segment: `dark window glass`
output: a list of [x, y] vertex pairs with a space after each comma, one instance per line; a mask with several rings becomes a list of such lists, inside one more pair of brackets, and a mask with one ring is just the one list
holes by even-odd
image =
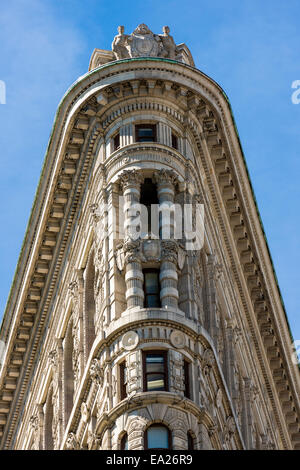
[[171, 135], [172, 141], [172, 147], [176, 149], [178, 149], [178, 137], [174, 134], [172, 132], [172, 137]]
[[184, 395], [188, 398], [190, 398], [190, 388], [189, 371], [190, 365], [188, 361], [184, 360], [184, 384], [185, 388], [184, 391]]
[[189, 431], [188, 433], [188, 450], [194, 450], [194, 439], [191, 433]]
[[171, 449], [171, 435], [169, 429], [165, 426], [157, 424], [154, 424], [147, 429], [145, 433], [145, 449]]
[[120, 446], [121, 450], [128, 450], [128, 437], [127, 433], [125, 434], [124, 434], [121, 440], [121, 444]]
[[167, 391], [167, 370], [166, 361], [167, 359], [166, 352], [144, 352], [144, 391]]
[[120, 149], [120, 135], [119, 133], [115, 135], [113, 139], [113, 143], [114, 151], [118, 149], [119, 147]]
[[156, 140], [156, 125], [148, 124], [141, 124], [135, 126], [136, 134], [136, 142], [155, 142]]
[[[141, 186], [141, 192], [140, 203], [144, 205], [147, 209], [148, 217], [147, 223], [148, 221], [148, 234], [151, 234], [151, 232], [157, 232], [158, 228], [153, 225], [153, 228], [151, 225], [151, 206], [154, 205], [158, 205], [159, 203], [158, 197], [157, 194], [157, 184], [153, 183], [151, 178], [145, 178], [144, 182]], [[146, 228], [145, 231], [146, 233]]]
[[120, 399], [123, 400], [127, 395], [126, 385], [127, 381], [126, 374], [126, 365], [125, 361], [120, 364]]
[[143, 269], [144, 281], [144, 307], [149, 308], [154, 307], [159, 308], [161, 307], [160, 296], [159, 272], [158, 269]]

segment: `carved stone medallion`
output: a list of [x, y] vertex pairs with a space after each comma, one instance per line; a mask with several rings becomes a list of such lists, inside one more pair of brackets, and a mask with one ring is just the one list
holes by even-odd
[[139, 342], [139, 337], [137, 333], [134, 331], [129, 331], [123, 335], [122, 342], [123, 348], [129, 351], [135, 349]]
[[181, 331], [175, 330], [171, 332], [170, 337], [170, 341], [172, 345], [176, 348], [180, 349], [184, 348], [185, 344], [186, 344], [184, 332], [183, 334]]

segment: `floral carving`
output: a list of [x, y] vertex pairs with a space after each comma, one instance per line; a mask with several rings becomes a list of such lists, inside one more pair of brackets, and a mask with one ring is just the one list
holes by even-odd
[[98, 359], [93, 359], [90, 369], [90, 375], [93, 382], [101, 386], [103, 383], [104, 375], [102, 367], [101, 369], [100, 360]]

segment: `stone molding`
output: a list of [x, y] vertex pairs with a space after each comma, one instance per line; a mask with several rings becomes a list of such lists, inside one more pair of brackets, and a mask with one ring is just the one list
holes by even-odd
[[[245, 204], [247, 209], [247, 213], [250, 219], [252, 218], [250, 225], [256, 239], [255, 250], [258, 245], [258, 251], [253, 258], [257, 264], [262, 264], [263, 268], [263, 275], [266, 276], [266, 281], [271, 288], [266, 290], [268, 298], [270, 295], [270, 302], [267, 303], [271, 313], [270, 317], [266, 316], [267, 320], [274, 324], [274, 332], [276, 335], [281, 334], [282, 340], [279, 342], [284, 351], [288, 351], [288, 333], [285, 321], [284, 314], [281, 310], [277, 316], [272, 311], [276, 306], [280, 305], [278, 298], [278, 292], [276, 292], [276, 285], [268, 257], [261, 230], [259, 223], [254, 218], [256, 212], [253, 201], [251, 199], [251, 191], [249, 191], [249, 183], [240, 183], [248, 179], [244, 177], [245, 173], [245, 168], [243, 167], [243, 163], [237, 161], [237, 157], [242, 161], [237, 139], [234, 133], [232, 135], [230, 116], [227, 103], [220, 93], [220, 89], [214, 85], [212, 87], [212, 82], [208, 78], [204, 79], [202, 73], [193, 71], [193, 74], [199, 78], [199, 80], [207, 80], [206, 87], [204, 84], [203, 87], [211, 98], [213, 97], [215, 102], [218, 103], [220, 114], [224, 118], [225, 125], [223, 122], [227, 140], [231, 138], [231, 148], [238, 149], [236, 155], [229, 154], [229, 158], [232, 158], [233, 163], [230, 164], [233, 165], [239, 176], [239, 183], [241, 187], [238, 192], [238, 196], [242, 193], [243, 204]], [[295, 400], [297, 400], [297, 393], [296, 393], [299, 382], [299, 380], [295, 374], [296, 372], [291, 369], [285, 362], [281, 363], [286, 367], [287, 372]], [[93, 149], [93, 143], [96, 139], [96, 135], [101, 131], [99, 129], [95, 130], [99, 124], [97, 124], [86, 138], [88, 142], [86, 145], [86, 152], [91, 157]], [[59, 190], [63, 186], [61, 185], [68, 186], [68, 175], [72, 174], [74, 167], [65, 165], [64, 170], [65, 175], [61, 177]], [[204, 139], [211, 138], [211, 133], [217, 132], [216, 127], [208, 124], [207, 126], [204, 126], [204, 132], [202, 136]], [[74, 104], [79, 97], [75, 98], [74, 95], [83, 82], [79, 82], [69, 95], [67, 95], [66, 100], [70, 102], [70, 96], [72, 95], [73, 100], [70, 106]], [[59, 136], [55, 135], [50, 142], [50, 148], [49, 152], [53, 151], [53, 146], [58, 144], [58, 142], [62, 136], [62, 131]], [[58, 126], [58, 121], [61, 128], [63, 128], [62, 124], [61, 113], [67, 113], [65, 102], [61, 109], [59, 118], [55, 125]], [[47, 270], [47, 263], [41, 263], [37, 265], [37, 273], [43, 273], [43, 270]], [[78, 141], [81, 142], [82, 138], [82, 133], [74, 132], [72, 138], [72, 142]], [[263, 369], [266, 369], [267, 365], [266, 356], [258, 355]], [[187, 71], [188, 79], [189, 81], [192, 73], [189, 69], [184, 66], [178, 66], [183, 68], [180, 72]], [[53, 230], [59, 227], [59, 223], [54, 220], [50, 220], [51, 225], [49, 227], [53, 228]], [[25, 244], [25, 248], [23, 250], [23, 257], [20, 262], [21, 264], [24, 263], [24, 253], [28, 254], [29, 250], [28, 245]], [[5, 317], [4, 322], [5, 328], [8, 328], [8, 324], [10, 324], [10, 319], [8, 313]], [[271, 383], [272, 380], [269, 372], [265, 372], [266, 382]], [[32, 217], [38, 217], [39, 209], [36, 205]], [[289, 444], [286, 436], [286, 432], [282, 432], [282, 437], [288, 446]], [[11, 429], [9, 438], [5, 445], [9, 446], [10, 439], [12, 436], [13, 429]], [[16, 279], [14, 282], [20, 282], [20, 272], [18, 271]], [[259, 305], [259, 302], [264, 305], [264, 301], [256, 300], [253, 305]], [[260, 348], [261, 342], [258, 342], [255, 346], [257, 352]], [[249, 313], [248, 318], [249, 323], [253, 322], [252, 316]], [[246, 298], [245, 305], [246, 310], [248, 310], [247, 304], [249, 303], [249, 298]], [[7, 312], [11, 308], [12, 300], [10, 299]], [[276, 411], [278, 401], [273, 403], [274, 408]], [[35, 305], [30, 304], [28, 308], [35, 309]], [[243, 285], [239, 285], [240, 292], [243, 291]], [[13, 334], [17, 334], [17, 327], [14, 328]], [[17, 316], [14, 320], [16, 325], [19, 319]], [[25, 381], [22, 385], [23, 393], [25, 389]], [[69, 148], [72, 149], [75, 144], [71, 143]], [[48, 160], [46, 167], [49, 171], [49, 162]], [[41, 319], [41, 327], [45, 317]], [[23, 394], [19, 394], [20, 399], [22, 399]], [[266, 312], [265, 305], [262, 313]], [[87, 172], [87, 165], [85, 169], [85, 175]], [[48, 179], [47, 183], [50, 187], [50, 182]], [[70, 153], [65, 153], [69, 158]], [[59, 210], [54, 214], [59, 215]], [[8, 351], [7, 355], [11, 354], [11, 351]], [[253, 331], [257, 332], [256, 326]], [[38, 334], [42, 333], [41, 328]], [[214, 87], [216, 88], [212, 91], [210, 90]], [[209, 111], [205, 111], [206, 115]], [[27, 237], [31, 236], [31, 232]], [[48, 240], [52, 240], [50, 236]], [[251, 260], [248, 264], [252, 264]], [[41, 189], [44, 184], [44, 181], [43, 184], [40, 188]], [[84, 92], [81, 90], [80, 94]], [[73, 156], [78, 154], [74, 153]], [[91, 82], [90, 84], [87, 86], [91, 86]], [[33, 360], [31, 357], [31, 363]], [[20, 264], [19, 265], [19, 271], [20, 269]], [[217, 96], [212, 96], [216, 94]], [[296, 408], [298, 409], [298, 404]]]

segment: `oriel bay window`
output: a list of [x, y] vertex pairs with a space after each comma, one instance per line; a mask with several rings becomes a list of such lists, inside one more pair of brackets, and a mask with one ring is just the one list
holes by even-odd
[[140, 125], [135, 125], [136, 141], [137, 142], [155, 142], [156, 140], [156, 125], [154, 124], [138, 124]]
[[144, 308], [153, 308], [161, 308], [160, 295], [159, 270], [160, 269], [143, 269], [144, 281]]
[[144, 387], [144, 391], [168, 391], [167, 361], [167, 351], [144, 351], [143, 354], [143, 369]]

